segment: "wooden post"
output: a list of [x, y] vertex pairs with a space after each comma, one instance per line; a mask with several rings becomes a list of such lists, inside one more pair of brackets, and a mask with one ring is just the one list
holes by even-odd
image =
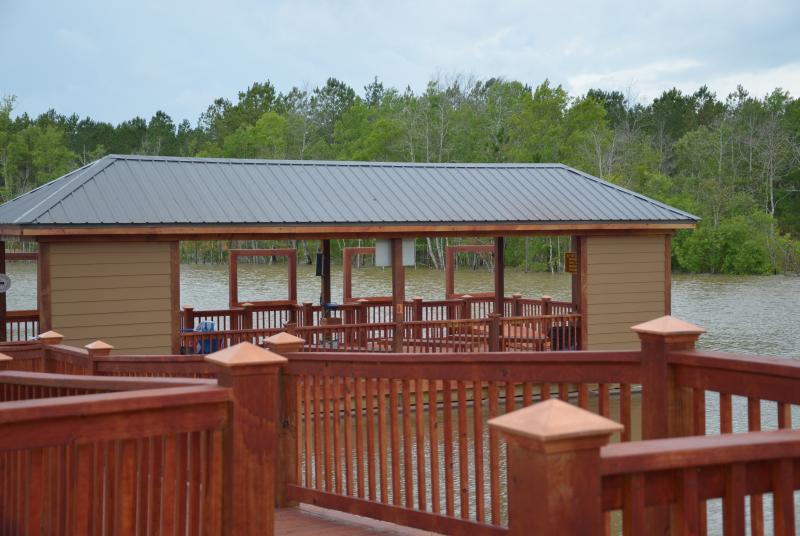
[[604, 518], [602, 506], [602, 478], [600, 464], [600, 448], [609, 442], [611, 434], [623, 430], [622, 425], [557, 399], [552, 399], [491, 419], [488, 423], [491, 428], [499, 431], [508, 440], [508, 498], [509, 535], [546, 534], [550, 536], [585, 534], [603, 534]]
[[248, 330], [253, 329], [253, 312], [254, 304], [248, 302], [241, 305], [242, 309], [242, 322], [241, 329]]
[[512, 296], [512, 315], [517, 317], [522, 316], [522, 305], [520, 301], [522, 299], [522, 295], [518, 293], [514, 293]]
[[642, 439], [651, 439], [693, 435], [691, 388], [679, 388], [672, 377], [668, 361], [668, 352], [676, 350], [693, 349], [698, 338], [706, 330], [671, 316], [664, 316], [657, 319], [633, 326], [631, 329], [638, 334], [641, 342], [642, 380]]
[[[0, 295], [0, 342], [7, 342], [7, 304], [6, 293], [2, 292]], [[5, 241], [0, 240], [0, 274], [6, 274], [6, 262]]]
[[44, 345], [57, 345], [63, 343], [63, 335], [54, 331], [48, 331], [38, 336], [38, 341]]
[[0, 353], [0, 371], [8, 370], [11, 365], [13, 361], [12, 357], [6, 354]]
[[[693, 349], [698, 338], [705, 330], [671, 316], [664, 316], [657, 319], [633, 326], [631, 329], [639, 335], [641, 347], [642, 402], [641, 406], [642, 422], [642, 439], [655, 439], [694, 435], [693, 404], [694, 391], [690, 388], [677, 385], [668, 360], [669, 351]], [[668, 534], [672, 526], [677, 527], [678, 509], [665, 506], [651, 508], [648, 513], [646, 522], [654, 534]]]
[[223, 438], [223, 533], [242, 535], [274, 535], [274, 514], [276, 483], [276, 469], [279, 460], [277, 443], [279, 408], [278, 370], [287, 362], [286, 358], [247, 342], [244, 342], [206, 356], [206, 360], [218, 366], [218, 385], [231, 389], [231, 418]]
[[303, 321], [302, 325], [307, 326], [314, 326], [313, 303], [311, 302], [304, 302], [302, 306], [303, 308]]
[[99, 357], [103, 357], [111, 355], [111, 353], [114, 347], [102, 341], [98, 340], [84, 346], [88, 353], [88, 371], [90, 375], [94, 375], [96, 371], [95, 359]]
[[[297, 506], [297, 501], [288, 501], [287, 496], [288, 486], [298, 484], [297, 478], [299, 470], [297, 454], [298, 400], [298, 377], [280, 372], [279, 377], [279, 404], [280, 408], [279, 419], [280, 427], [278, 440], [279, 462], [277, 466], [276, 483], [276, 504], [277, 508]], [[282, 332], [265, 339], [268, 350], [276, 354], [285, 356], [291, 353], [302, 351], [306, 341], [287, 332]]]
[[[423, 320], [423, 298], [418, 296], [413, 298], [413, 321], [420, 322]], [[414, 330], [414, 337], [418, 339], [422, 338], [422, 333], [423, 329], [422, 325], [418, 325]]]
[[495, 254], [494, 287], [495, 294], [494, 313], [504, 316], [504, 294], [505, 290], [504, 285], [504, 237], [495, 237]]
[[321, 288], [321, 295], [322, 301], [321, 305], [331, 302], [331, 275], [330, 271], [331, 263], [330, 257], [331, 249], [330, 239], [324, 239], [322, 242], [322, 265]]
[[492, 313], [488, 316], [490, 321], [489, 328], [489, 352], [498, 352], [502, 350], [501, 341], [501, 320], [502, 316], [496, 313]]
[[393, 352], [398, 353], [403, 352], [404, 309], [405, 297], [405, 275], [402, 256], [402, 238], [391, 238], [391, 245], [392, 277], [392, 293], [393, 315], [395, 323], [393, 346]]
[[552, 297], [544, 294], [541, 298], [542, 304], [542, 315], [547, 316], [552, 314]]
[[362, 298], [362, 299], [357, 300], [356, 319], [357, 323], [363, 325], [359, 329], [359, 345], [365, 348], [368, 346], [369, 329], [367, 325], [369, 321], [368, 300]]
[[472, 315], [471, 314], [471, 300], [472, 296], [468, 294], [464, 294], [461, 299], [462, 300], [461, 305], [461, 319], [471, 319]]
[[193, 306], [189, 305], [183, 305], [183, 329], [187, 329], [190, 330], [194, 329], [194, 310]]

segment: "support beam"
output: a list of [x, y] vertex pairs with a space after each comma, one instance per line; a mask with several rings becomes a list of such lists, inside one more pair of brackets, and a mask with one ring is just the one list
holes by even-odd
[[322, 243], [322, 265], [321, 288], [321, 304], [330, 303], [331, 299], [331, 249], [330, 239], [325, 239], [321, 241]]
[[504, 237], [495, 237], [495, 259], [494, 282], [495, 299], [494, 306], [494, 313], [503, 316], [504, 314]]
[[393, 313], [395, 321], [395, 330], [393, 347], [393, 351], [398, 353], [403, 351], [403, 332], [405, 292], [405, 274], [402, 255], [402, 238], [391, 238], [392, 285], [392, 295]]
[[[5, 342], [7, 339], [6, 327], [7, 311], [6, 293], [0, 293], [0, 342]], [[6, 268], [5, 241], [0, 241], [0, 273], [5, 274]]]

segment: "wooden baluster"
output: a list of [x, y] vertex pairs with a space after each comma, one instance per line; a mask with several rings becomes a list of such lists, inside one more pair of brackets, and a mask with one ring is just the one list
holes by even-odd
[[218, 366], [218, 385], [231, 389], [232, 402], [231, 421], [225, 432], [227, 450], [223, 499], [223, 524], [226, 533], [246, 535], [251, 534], [273, 534], [276, 479], [276, 468], [279, 459], [278, 444], [279, 394], [278, 372], [280, 367], [287, 362], [286, 358], [249, 343], [242, 343], [207, 356], [206, 360]]
[[405, 486], [405, 508], [413, 508], [414, 480], [413, 454], [412, 449], [411, 414], [411, 404], [410, 379], [402, 379], [402, 401], [403, 453], [404, 457], [403, 461]]
[[624, 427], [621, 437], [621, 441], [631, 441], [632, 439], [631, 433], [632, 427], [631, 398], [631, 388], [630, 384], [621, 384], [620, 389], [620, 419], [621, 423]]
[[388, 446], [386, 432], [386, 380], [382, 378], [378, 378], [378, 400], [377, 404], [378, 410], [378, 430], [380, 485], [381, 501], [388, 504], [388, 475], [387, 452]]
[[332, 442], [334, 431], [333, 426], [334, 418], [331, 409], [332, 400], [331, 385], [332, 378], [326, 376], [322, 376], [323, 388], [323, 423], [325, 462], [325, 490], [329, 492], [334, 492], [334, 478], [336, 459], [336, 454], [333, 449]]
[[345, 425], [344, 433], [345, 467], [345, 483], [346, 481], [345, 491], [346, 495], [351, 496], [355, 495], [355, 481], [353, 475], [353, 413], [352, 409], [353, 399], [353, 391], [351, 387], [354, 380], [350, 378], [343, 378]]
[[469, 519], [469, 482], [468, 449], [467, 414], [467, 399], [466, 386], [464, 381], [459, 380], [457, 383], [458, 397], [458, 407], [457, 411], [459, 446], [459, 481], [460, 503], [460, 516], [465, 519]]
[[645, 475], [641, 473], [636, 473], [629, 475], [625, 475], [623, 482], [623, 532], [626, 535], [637, 535], [646, 533], [645, 526]]
[[368, 496], [371, 501], [377, 501], [375, 460], [376, 453], [375, 442], [375, 432], [374, 419], [375, 405], [374, 396], [376, 389], [376, 383], [374, 379], [366, 379], [366, 391], [365, 395], [366, 401], [365, 407], [366, 413], [367, 452], [366, 450], [367, 462]]
[[794, 460], [785, 458], [773, 461], [772, 472], [773, 504], [774, 518], [774, 536], [789, 536], [795, 534], [795, 512], [794, 489]]
[[698, 469], [693, 467], [680, 470], [680, 482], [679, 503], [675, 518], [677, 521], [675, 529], [679, 534], [701, 534], [705, 529], [705, 516], [701, 514], [701, 505], [703, 506], [702, 512], [705, 513], [705, 503], [699, 499]]
[[417, 499], [418, 509], [422, 511], [427, 510], [427, 500], [425, 470], [425, 450], [424, 427], [424, 391], [423, 384], [424, 380], [418, 379], [414, 381], [415, 393], [415, 404], [414, 408], [416, 425], [415, 435], [417, 464]]
[[315, 410], [313, 406], [313, 393], [314, 377], [307, 375], [303, 377], [303, 383], [304, 395], [303, 399], [304, 407], [304, 429], [305, 451], [304, 455], [305, 469], [305, 479], [304, 486], [309, 488], [313, 487], [312, 472], [312, 458], [313, 450], [312, 421]]
[[454, 516], [454, 492], [453, 485], [454, 481], [453, 474], [453, 445], [452, 402], [452, 385], [450, 380], [442, 380], [442, 387], [443, 408], [444, 468], [445, 498], [445, 511], [447, 516]]
[[733, 433], [732, 423], [733, 425], [732, 416], [732, 396], [728, 393], [720, 393], [719, 397], [720, 415], [720, 433]]
[[398, 400], [398, 380], [390, 379], [390, 423], [391, 441], [392, 445], [391, 450], [392, 478], [392, 503], [395, 505], [401, 505], [400, 464], [400, 442]]
[[[298, 376], [279, 374], [279, 383], [280, 421], [279, 454], [280, 463], [277, 468], [276, 483], [276, 503], [278, 507], [296, 506], [296, 502], [287, 500], [286, 495], [289, 485], [297, 485], [300, 463], [298, 454], [299, 444], [298, 410], [299, 404], [298, 392], [299, 386]], [[285, 357], [292, 353], [301, 351], [305, 343], [305, 340], [285, 332], [280, 333], [263, 339], [269, 351]], [[304, 418], [308, 419], [308, 412]]]
[[362, 379], [357, 377], [354, 380], [355, 417], [356, 429], [356, 435], [355, 439], [356, 447], [356, 469], [355, 474], [357, 481], [357, 489], [358, 497], [363, 499], [365, 496], [365, 480], [364, 439], [364, 430], [363, 419], [364, 417]]
[[[499, 435], [497, 430], [490, 428], [489, 433], [490, 487], [490, 499], [491, 521], [494, 525], [499, 525], [501, 521], [500, 516], [500, 486], [499, 463], [500, 452]], [[491, 380], [488, 384], [488, 397], [489, 401], [488, 408], [490, 419], [500, 415], [498, 399], [498, 383]]]
[[[756, 536], [760, 536], [764, 534], [763, 501], [763, 496], [760, 494], [752, 494], [750, 497], [750, 511], [751, 535]], [[761, 430], [760, 400], [756, 398], [748, 398], [747, 402], [748, 420], [748, 430], [752, 432]]]
[[430, 453], [430, 475], [431, 485], [432, 511], [439, 514], [441, 510], [440, 506], [439, 467], [438, 451], [439, 445], [437, 398], [437, 380], [428, 380], [428, 390], [427, 388], [428, 404], [429, 437]]
[[483, 432], [482, 393], [482, 383], [479, 379], [473, 382], [473, 439], [475, 486], [476, 516], [476, 520], [480, 523], [484, 523], [485, 519], [484, 485]]
[[[490, 420], [489, 426], [499, 431], [508, 441], [508, 474], [515, 477], [509, 479], [508, 500], [509, 536], [544, 534], [551, 536], [601, 533], [604, 525], [602, 498], [600, 459], [600, 448], [608, 443], [612, 433], [620, 431], [621, 425], [556, 399], [552, 399]], [[567, 431], [563, 426], [564, 422], [572, 423]]]
[[725, 536], [744, 536], [745, 532], [745, 494], [746, 476], [744, 464], [738, 463], [734, 463], [726, 468], [725, 473], [725, 494], [723, 498], [723, 528]]

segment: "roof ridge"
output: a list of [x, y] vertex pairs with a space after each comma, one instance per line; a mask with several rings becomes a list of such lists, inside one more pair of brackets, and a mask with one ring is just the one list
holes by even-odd
[[599, 184], [633, 196], [644, 201], [664, 209], [690, 218], [699, 220], [700, 218], [692, 214], [676, 208], [672, 206], [654, 199], [648, 196], [626, 188], [608, 181], [567, 165], [562, 164], [563, 168], [575, 173], [589, 180]]
[[565, 164], [557, 162], [541, 163], [513, 162], [409, 162], [338, 160], [307, 160], [273, 159], [234, 158], [218, 157], [196, 157], [155, 155], [111, 154], [104, 157], [121, 160], [132, 160], [166, 162], [196, 162], [223, 163], [244, 165], [249, 164], [269, 164], [307, 166], [370, 167], [465, 167], [472, 168], [476, 167], [489, 168], [566, 168]]
[[[62, 186], [56, 189], [35, 205], [19, 216], [15, 218], [14, 223], [18, 223], [29, 214], [34, 213], [34, 217], [30, 218], [30, 221], [35, 221], [58, 204], [62, 202], [79, 188], [92, 178], [99, 172], [111, 165], [115, 160], [108, 155], [77, 170], [76, 176], [68, 181]], [[36, 213], [33, 212], [55, 196], [71, 186], [73, 187], [66, 194], [58, 198], [57, 202]], [[26, 192], [29, 194], [37, 189]], [[68, 174], [60, 178], [70, 176]], [[92, 172], [95, 167], [99, 168]]]

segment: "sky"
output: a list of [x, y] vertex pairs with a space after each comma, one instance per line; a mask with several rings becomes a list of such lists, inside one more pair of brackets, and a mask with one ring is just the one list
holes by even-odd
[[575, 97], [591, 88], [618, 89], [643, 102], [674, 86], [690, 93], [705, 83], [722, 98], [740, 84], [759, 97], [778, 87], [800, 97], [800, 0], [654, 2], [646, 0], [613, 2], [572, 0], [468, 2], [353, 0], [328, 1], [86, 0], [57, 1], [0, 0], [0, 96], [16, 95], [16, 113], [38, 114], [50, 108], [115, 123], [137, 116], [148, 118], [161, 109], [178, 121], [185, 118], [193, 122], [218, 96], [236, 100], [237, 93], [257, 81], [269, 80], [282, 92], [295, 86], [313, 88], [332, 76], [350, 84], [359, 93], [375, 76], [386, 85], [423, 91], [428, 80], [460, 75], [477, 78], [502, 77], [536, 85], [546, 79], [564, 86]]

